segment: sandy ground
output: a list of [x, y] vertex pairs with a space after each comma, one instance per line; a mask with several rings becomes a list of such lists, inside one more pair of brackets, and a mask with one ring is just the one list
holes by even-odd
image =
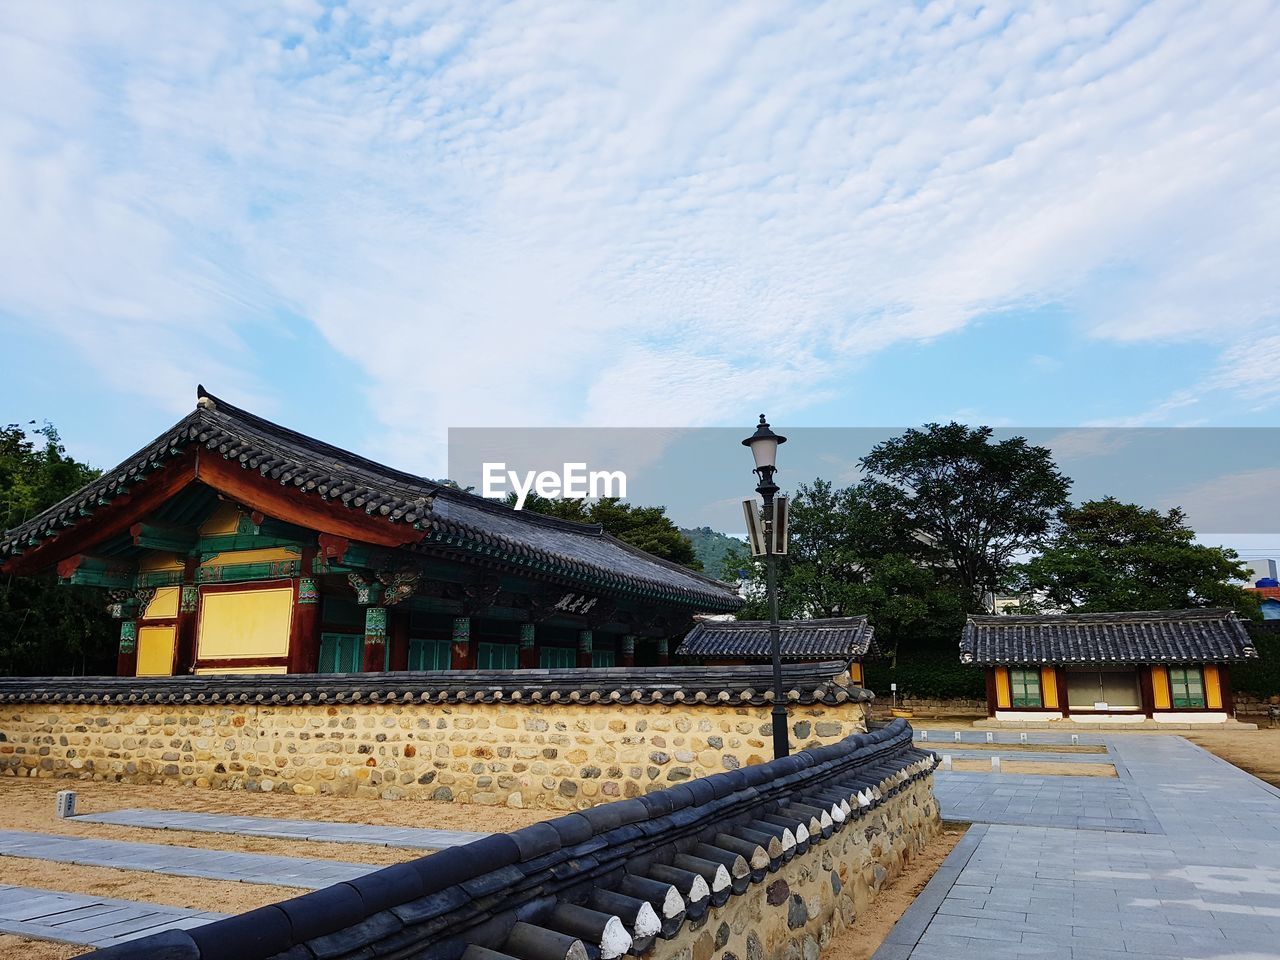
[[[1073, 763], [1049, 761], [1032, 761], [1008, 760], [1001, 758], [1000, 774], [1072, 776], [1095, 777], [1117, 777], [1114, 765], [1107, 763]], [[993, 773], [990, 760], [978, 759], [953, 759], [953, 769], [958, 772]]]
[[210, 833], [123, 827], [55, 817], [54, 797], [60, 789], [76, 789], [78, 813], [102, 812], [132, 807], [350, 822], [463, 830], [508, 831], [558, 815], [558, 811], [509, 809], [423, 802], [276, 796], [252, 793], [107, 783], [0, 778], [0, 828], [110, 839], [388, 865], [425, 854], [419, 851], [374, 846], [246, 837]]
[[0, 934], [0, 957], [9, 960], [66, 960], [89, 952], [90, 948], [52, 942], [26, 939], [7, 934]]
[[879, 892], [867, 911], [858, 917], [854, 925], [837, 934], [823, 952], [824, 960], [868, 960], [874, 953], [937, 870], [941, 863], [959, 841], [967, 828], [966, 824], [944, 823], [942, 832], [935, 837], [922, 855], [913, 860], [901, 874]]
[[[124, 827], [57, 818], [54, 814], [55, 793], [63, 789], [75, 789], [80, 813], [101, 812], [129, 807], [323, 820], [459, 830], [508, 831], [560, 815], [558, 811], [481, 807], [471, 805], [324, 797], [302, 797], [189, 788], [0, 777], [0, 828], [66, 835], [348, 861], [385, 865], [426, 855], [421, 851], [354, 844], [341, 844]], [[69, 865], [23, 858], [0, 858], [0, 881], [16, 885], [231, 913], [238, 913], [306, 892], [297, 888], [167, 876], [144, 872]], [[84, 948], [0, 934], [0, 958], [19, 957], [23, 960], [61, 960], [87, 952]]]

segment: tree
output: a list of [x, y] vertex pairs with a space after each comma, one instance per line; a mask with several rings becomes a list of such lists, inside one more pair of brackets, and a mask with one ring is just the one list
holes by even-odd
[[1256, 618], [1258, 607], [1255, 595], [1228, 581], [1245, 579], [1249, 573], [1232, 550], [1198, 544], [1182, 510], [1176, 506], [1165, 513], [1108, 497], [1063, 510], [1051, 541], [1039, 555], [1021, 566], [1017, 573], [1022, 588], [1048, 607], [1084, 612], [1229, 607]]
[[[791, 502], [788, 555], [778, 557], [779, 611], [783, 619], [837, 617], [866, 615], [876, 630], [877, 647], [895, 662], [902, 642], [917, 644], [953, 644], [962, 625], [966, 607], [964, 595], [924, 561], [925, 547], [906, 529], [896, 525], [897, 516], [881, 500], [883, 489], [865, 484], [839, 489], [818, 478], [811, 484], [800, 484]], [[763, 563], [741, 550], [725, 562], [751, 571], [746, 605], [739, 614], [740, 619], [765, 619], [768, 614]]]
[[958, 583], [973, 611], [987, 609], [987, 600], [1005, 580], [1017, 555], [1043, 546], [1057, 512], [1066, 504], [1070, 481], [1058, 471], [1047, 448], [1031, 445], [1021, 436], [994, 443], [990, 427], [973, 428], [953, 422], [945, 425], [928, 424], [876, 445], [859, 463], [869, 476], [863, 483], [869, 495], [894, 514], [892, 524], [899, 530], [912, 530], [926, 547], [925, 559], [947, 579]]
[[[105, 612], [103, 595], [91, 588], [58, 586], [49, 578], [18, 578], [9, 576], [0, 581], [0, 671], [10, 674], [52, 674], [72, 672], [112, 672], [117, 628]], [[0, 428], [0, 528], [11, 529], [74, 492], [97, 476], [99, 472], [67, 455], [56, 429], [47, 423], [28, 432], [16, 423]]]
[[[698, 571], [704, 569], [690, 541], [667, 516], [664, 506], [648, 507], [634, 506], [617, 498], [603, 498], [592, 501], [576, 499], [550, 499], [530, 493], [522, 509], [571, 521], [600, 524], [606, 533], [659, 557]], [[514, 507], [515, 496], [511, 493], [505, 500]]]

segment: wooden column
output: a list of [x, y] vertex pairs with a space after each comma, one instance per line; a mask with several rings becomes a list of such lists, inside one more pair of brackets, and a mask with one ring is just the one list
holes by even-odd
[[452, 668], [470, 670], [475, 669], [476, 659], [476, 652], [471, 641], [471, 617], [454, 617], [452, 636]]
[[109, 614], [120, 622], [119, 642], [117, 653], [116, 676], [136, 676], [137, 662], [137, 619], [141, 605], [136, 596], [131, 596], [123, 591], [113, 595], [116, 599], [106, 607]]
[[386, 670], [387, 606], [372, 604], [365, 608], [365, 624], [362, 668], [364, 672], [381, 672]]
[[390, 616], [389, 651], [389, 669], [393, 671], [403, 671], [408, 669], [410, 612], [397, 607], [391, 609]]
[[988, 710], [988, 717], [993, 718], [997, 707], [997, 692], [995, 676], [995, 670], [992, 668], [987, 668], [985, 672], [986, 676], [986, 691]]
[[198, 614], [199, 588], [193, 581], [195, 572], [191, 571], [191, 575], [184, 578], [185, 582], [180, 589], [178, 612], [175, 628], [174, 675], [188, 675], [192, 673], [195, 665], [198, 628]]
[[294, 619], [290, 639], [288, 672], [293, 673], [317, 673], [319, 665], [320, 627], [318, 582], [312, 577], [296, 578]]
[[1235, 717], [1234, 695], [1231, 687], [1230, 668], [1226, 663], [1218, 664], [1219, 681], [1222, 705], [1222, 709], [1229, 717]]
[[137, 619], [121, 619], [120, 635], [117, 658], [116, 675], [121, 677], [136, 676], [137, 662]]
[[593, 632], [589, 629], [579, 631], [578, 639], [577, 664], [578, 668], [588, 668], [592, 666]]
[[524, 669], [534, 669], [538, 667], [538, 651], [536, 643], [536, 625], [532, 623], [522, 623], [520, 627], [519, 652], [519, 668]]
[[625, 634], [621, 640], [621, 661], [620, 665], [624, 667], [635, 667], [635, 647], [636, 639], [633, 634]]
[[1152, 670], [1149, 664], [1137, 667], [1142, 712], [1149, 718], [1153, 717], [1155, 710], [1155, 694]]
[[657, 662], [659, 666], [668, 666], [670, 662], [669, 647], [669, 641], [666, 637], [658, 639], [658, 649]]

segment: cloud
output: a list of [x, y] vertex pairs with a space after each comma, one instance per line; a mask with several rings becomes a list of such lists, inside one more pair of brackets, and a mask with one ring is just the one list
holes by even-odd
[[364, 375], [373, 449], [409, 466], [442, 465], [443, 427], [477, 424], [704, 424], [736, 419], [759, 397], [781, 419], [832, 393], [870, 355], [898, 342], [936, 339], [991, 311], [1065, 303], [1092, 337], [1114, 341], [1191, 339], [1224, 353], [1218, 386], [1257, 405], [1276, 401], [1251, 341], [1276, 311], [1271, 271], [1277, 244], [1278, 66], [1267, 41], [1280, 27], [1275, 5], [1097, 0], [1068, 8], [997, 3], [818, 5], [386, 4], [357, 0], [341, 6], [146, 4], [0, 11], [0, 55], [11, 78], [0, 95], [0, 312], [55, 330], [114, 386], [185, 407], [200, 372], [226, 394], [279, 405], [270, 359], [255, 354], [254, 332], [300, 316]]
[[1184, 510], [1193, 529], [1220, 534], [1280, 533], [1280, 518], [1275, 509], [1276, 492], [1280, 487], [1280, 468], [1261, 468], [1230, 473], [1183, 489], [1162, 497], [1158, 506], [1167, 509], [1178, 505]]

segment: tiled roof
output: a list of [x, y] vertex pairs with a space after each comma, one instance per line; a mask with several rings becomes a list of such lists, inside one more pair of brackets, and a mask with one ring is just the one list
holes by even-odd
[[[593, 704], [611, 705], [725, 703], [756, 706], [772, 702], [772, 673], [764, 666], [701, 667], [673, 667], [418, 671], [340, 675], [204, 675], [173, 677], [0, 677], [0, 702], [141, 703], [355, 703], [359, 702]], [[845, 683], [845, 663], [786, 664], [782, 678], [789, 702], [802, 705], [868, 702], [874, 699], [872, 692]]]
[[1169, 611], [1141, 611], [1030, 616], [970, 616], [960, 645], [962, 662], [978, 664], [1064, 664], [1088, 662], [1139, 663], [1174, 662], [1212, 662], [1242, 659], [1258, 655], [1242, 622], [1228, 609], [1194, 609]]
[[[867, 654], [874, 633], [865, 616], [855, 617], [784, 621], [780, 623], [781, 656], [787, 660], [859, 660]], [[768, 621], [726, 621], [706, 620], [697, 624], [686, 636], [676, 654], [693, 657], [767, 660], [771, 658], [770, 625]]]
[[711, 611], [733, 611], [742, 601], [729, 585], [652, 555], [608, 535], [599, 525], [575, 523], [524, 511], [388, 467], [275, 424], [214, 397], [200, 388], [197, 409], [146, 447], [65, 500], [27, 522], [0, 535], [0, 562], [55, 537], [104, 508], [193, 447], [221, 456], [301, 493], [425, 532], [428, 542], [440, 542], [555, 576], [588, 578], [600, 585], [644, 589]]

